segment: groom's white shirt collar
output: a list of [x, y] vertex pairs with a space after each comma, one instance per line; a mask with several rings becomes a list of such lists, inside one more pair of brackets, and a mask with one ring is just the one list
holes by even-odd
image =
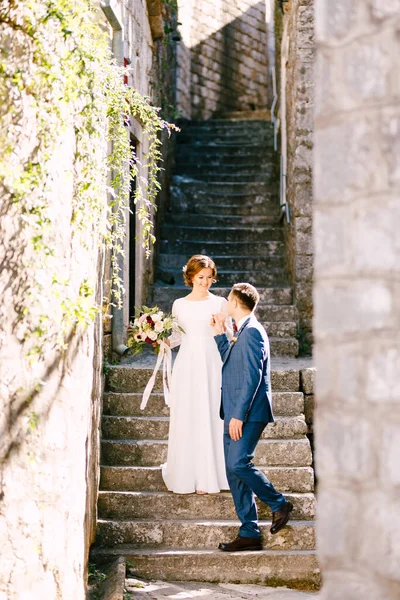
[[245, 322], [245, 321], [249, 319], [253, 313], [250, 313], [250, 314], [246, 316], [241, 319], [240, 319], [236, 325], [238, 330], [239, 331]]

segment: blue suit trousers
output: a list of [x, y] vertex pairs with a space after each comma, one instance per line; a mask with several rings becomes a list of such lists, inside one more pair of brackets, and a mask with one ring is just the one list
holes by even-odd
[[272, 484], [263, 473], [256, 468], [252, 462], [257, 444], [267, 423], [249, 422], [243, 424], [242, 437], [237, 441], [232, 440], [229, 435], [229, 422], [225, 421], [224, 426], [224, 447], [227, 478], [233, 498], [237, 515], [241, 523], [239, 535], [243, 537], [250, 537], [254, 538], [261, 537], [258, 521], [255, 495], [270, 507], [273, 512], [277, 512], [282, 509], [286, 501], [283, 495], [275, 490]]

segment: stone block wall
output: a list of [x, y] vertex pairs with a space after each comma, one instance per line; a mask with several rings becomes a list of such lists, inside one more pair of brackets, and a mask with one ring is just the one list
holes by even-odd
[[[159, 0], [115, 2], [112, 6], [118, 21], [116, 31], [114, 28], [112, 45], [116, 59], [121, 63], [128, 64], [129, 75], [126, 84], [135, 87], [141, 94], [149, 97], [154, 105], [160, 107], [162, 117], [173, 123], [177, 115], [174, 112], [175, 97], [176, 61], [176, 10]], [[116, 346], [125, 344], [128, 326], [135, 307], [146, 303], [149, 287], [153, 281], [154, 273], [155, 245], [151, 249], [151, 256], [147, 255], [142, 243], [142, 225], [137, 215], [138, 206], [134, 204], [132, 196], [130, 206], [135, 222], [132, 228], [132, 217], [126, 220], [124, 247], [124, 256], [119, 256], [119, 264], [125, 292], [121, 310], [114, 308], [111, 321], [107, 316], [104, 320], [104, 354], [111, 359]], [[161, 132], [163, 168], [159, 173], [159, 178], [162, 188], [157, 198], [157, 212], [152, 210], [152, 219], [154, 226], [154, 233], [158, 238], [158, 223], [168, 206], [167, 188], [171, 171], [170, 165], [173, 159], [174, 137]], [[142, 122], [131, 116], [129, 122], [131, 140], [136, 146], [137, 165], [145, 164], [149, 141], [145, 137]], [[111, 271], [110, 257], [106, 256], [105, 274]], [[141, 168], [140, 176], [147, 178], [147, 168]], [[110, 299], [110, 287], [106, 286], [105, 298]], [[130, 289], [133, 283], [134, 291]], [[111, 278], [106, 275], [106, 280]]]
[[399, 205], [400, 185], [400, 96], [399, 73], [400, 39], [399, 33], [400, 5], [399, 1], [363, 0], [315, 0], [317, 47], [314, 180], [315, 314], [314, 321], [317, 401], [315, 427], [317, 471], [319, 484], [317, 525], [319, 558], [323, 574], [322, 600], [397, 600], [400, 596], [400, 318]]
[[[84, 600], [88, 550], [95, 533], [97, 494], [99, 475], [99, 428], [102, 385], [101, 326], [100, 317], [86, 329], [80, 329], [68, 338], [68, 348], [63, 352], [55, 347], [54, 339], [44, 346], [42, 360], [30, 362], [26, 357], [23, 328], [17, 324], [21, 297], [27, 277], [25, 262], [29, 255], [29, 247], [21, 230], [19, 209], [4, 194], [0, 227], [0, 253], [2, 260], [0, 287], [2, 300], [0, 314], [0, 542], [2, 559], [0, 563], [0, 600], [13, 600], [46, 598], [58, 600]], [[81, 245], [71, 223], [73, 208], [73, 183], [75, 140], [74, 124], [66, 108], [64, 128], [60, 128], [49, 176], [49, 215], [53, 224], [51, 239], [54, 258], [34, 275], [45, 285], [40, 309], [49, 317], [50, 324], [59, 317], [58, 304], [48, 294], [55, 269], [70, 281], [65, 293], [76, 293], [85, 278], [96, 291], [96, 300], [100, 303], [99, 267], [102, 263], [96, 231], [87, 231]], [[24, 161], [36, 144], [35, 133], [35, 116], [27, 102], [19, 116], [26, 127], [21, 129], [19, 161]], [[17, 60], [18, 37], [14, 35], [10, 60]]]
[[182, 42], [178, 54], [178, 105], [184, 117], [198, 119], [206, 119], [231, 111], [249, 111], [269, 108], [268, 44], [265, 13], [265, 2], [254, 0], [206, 0], [200, 2], [186, 1], [179, 3], [178, 19], [181, 23]]
[[285, 226], [287, 261], [289, 272], [293, 285], [294, 301], [299, 310], [300, 322], [300, 344], [303, 351], [309, 350], [312, 343], [312, 315], [313, 311], [312, 298], [313, 272], [312, 211], [312, 171], [313, 147], [314, 74], [315, 47], [314, 34], [314, 13], [313, 0], [291, 0], [285, 7], [283, 44], [288, 43], [288, 53], [286, 67], [286, 106], [287, 128], [287, 201], [290, 212], [290, 223]]

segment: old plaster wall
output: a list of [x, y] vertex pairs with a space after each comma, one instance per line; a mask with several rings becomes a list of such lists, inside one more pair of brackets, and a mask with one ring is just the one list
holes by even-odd
[[[0, 486], [0, 542], [2, 559], [0, 563], [0, 600], [13, 600], [46, 598], [83, 600], [88, 547], [93, 542], [99, 469], [98, 464], [100, 402], [102, 390], [101, 363], [101, 332], [99, 318], [86, 329], [80, 329], [68, 339], [68, 348], [63, 352], [54, 348], [54, 340], [45, 346], [42, 360], [30, 364], [26, 359], [23, 343], [23, 329], [16, 319], [27, 275], [24, 264], [28, 254], [17, 208], [3, 195], [0, 244], [2, 266], [0, 285], [2, 299], [0, 315]], [[41, 309], [51, 320], [59, 318], [57, 304], [47, 294], [54, 271], [69, 279], [68, 293], [76, 293], [84, 278], [96, 289], [101, 258], [96, 231], [88, 231], [80, 241], [71, 227], [75, 139], [74, 124], [66, 110], [64, 114], [65, 121], [59, 132], [58, 144], [53, 156], [48, 183], [50, 204], [49, 213], [54, 226], [50, 237], [55, 259], [35, 274], [35, 278], [44, 284], [46, 291], [40, 301]], [[27, 100], [20, 114], [21, 134], [18, 161], [23, 162], [35, 146], [35, 116]], [[18, 43], [10, 48], [10, 61], [18, 55]], [[97, 287], [97, 300], [102, 295]]]
[[312, 180], [313, 136], [314, 82], [315, 45], [314, 34], [314, 0], [291, 0], [283, 6], [285, 11], [283, 19], [276, 10], [278, 23], [279, 59], [278, 64], [280, 84], [280, 99], [282, 103], [286, 95], [286, 139], [287, 145], [284, 149], [286, 161], [286, 200], [290, 214], [290, 221], [284, 220], [288, 271], [293, 285], [294, 302], [299, 310], [300, 344], [303, 351], [308, 351], [312, 343], [312, 293], [313, 271], [312, 220]]
[[400, 212], [400, 88], [398, 75], [400, 48], [400, 5], [399, 1], [363, 0], [315, 0], [317, 47], [316, 100], [314, 171], [315, 303], [314, 331], [316, 340], [316, 456], [319, 487], [317, 524], [319, 556], [324, 582], [322, 598], [328, 600], [397, 600], [400, 596], [400, 389], [399, 385], [400, 361], [400, 245], [398, 231]]
[[180, 30], [182, 37], [178, 52], [177, 105], [185, 118], [206, 119], [231, 111], [249, 111], [268, 108], [269, 98], [268, 55], [268, 44], [264, 0], [206, 0], [199, 2], [185, 0], [179, 2], [178, 18], [181, 23]]

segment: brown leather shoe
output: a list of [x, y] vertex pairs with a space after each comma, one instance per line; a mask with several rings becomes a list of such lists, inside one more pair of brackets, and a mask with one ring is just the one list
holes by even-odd
[[275, 534], [281, 530], [286, 525], [290, 518], [290, 513], [293, 509], [293, 504], [287, 500], [282, 510], [277, 512], [273, 512], [273, 516], [272, 523], [270, 530], [271, 534]]
[[253, 538], [243, 537], [238, 535], [236, 539], [229, 543], [220, 543], [218, 547], [219, 550], [226, 552], [251, 551], [258, 551], [262, 550], [262, 543], [261, 538]]

